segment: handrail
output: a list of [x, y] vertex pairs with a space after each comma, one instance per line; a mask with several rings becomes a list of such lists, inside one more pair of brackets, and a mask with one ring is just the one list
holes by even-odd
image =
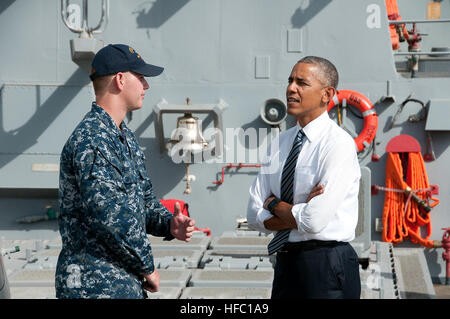
[[450, 55], [450, 51], [441, 51], [421, 52], [407, 51], [409, 52], [394, 52], [394, 55], [431, 55]]
[[415, 23], [445, 23], [450, 22], [450, 19], [430, 19], [426, 20], [388, 20], [389, 24], [398, 24]]

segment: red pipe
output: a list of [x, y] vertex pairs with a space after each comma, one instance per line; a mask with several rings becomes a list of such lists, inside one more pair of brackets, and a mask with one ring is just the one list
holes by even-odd
[[450, 285], [450, 227], [448, 228], [443, 228], [441, 229], [446, 231], [443, 235], [442, 242], [442, 246], [444, 249], [444, 251], [442, 255], [443, 258], [446, 262], [446, 285]]
[[222, 167], [222, 175], [221, 180], [213, 182], [213, 184], [220, 185], [224, 182], [224, 172], [225, 168], [230, 168], [237, 167], [235, 168], [250, 167], [261, 167], [261, 164], [247, 165], [240, 163], [238, 165], [234, 165], [230, 163], [230, 164], [227, 165]]

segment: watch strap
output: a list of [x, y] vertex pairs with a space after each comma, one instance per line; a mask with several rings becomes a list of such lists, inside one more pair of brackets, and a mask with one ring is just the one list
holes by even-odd
[[273, 214], [273, 211], [275, 207], [280, 201], [280, 199], [276, 197], [267, 205], [269, 206], [267, 206], [270, 213]]

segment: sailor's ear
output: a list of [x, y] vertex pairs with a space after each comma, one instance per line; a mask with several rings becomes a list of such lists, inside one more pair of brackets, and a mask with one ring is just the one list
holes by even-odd
[[116, 87], [120, 90], [122, 90], [124, 85], [125, 75], [124, 73], [120, 72], [119, 72], [115, 75], [114, 79], [114, 83], [115, 81]]

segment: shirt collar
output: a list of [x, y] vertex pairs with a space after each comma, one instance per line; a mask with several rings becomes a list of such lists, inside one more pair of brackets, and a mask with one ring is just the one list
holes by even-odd
[[128, 132], [128, 129], [123, 120], [121, 124], [120, 123], [121, 130], [117, 127], [115, 123], [109, 114], [100, 106], [94, 101], [92, 104], [92, 111], [98, 115], [100, 119], [106, 126], [109, 129], [115, 134], [119, 136], [124, 134]]
[[307, 139], [311, 142], [318, 138], [322, 135], [324, 127], [326, 126], [328, 119], [329, 121], [329, 116], [327, 111], [325, 111], [318, 117], [313, 120], [304, 127], [301, 127], [300, 123], [298, 121], [297, 124], [297, 128], [296, 132], [298, 132], [298, 130], [302, 129]]

